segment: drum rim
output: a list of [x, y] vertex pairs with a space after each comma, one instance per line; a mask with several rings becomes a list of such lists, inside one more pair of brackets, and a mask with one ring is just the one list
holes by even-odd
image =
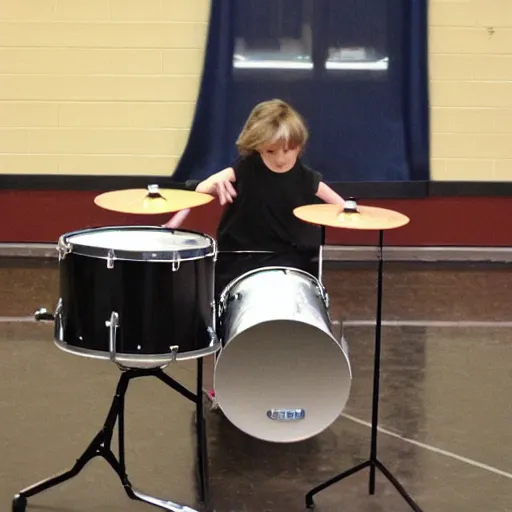
[[[242, 333], [238, 333], [235, 337], [223, 344], [222, 348], [215, 359], [213, 375], [214, 388], [216, 391], [216, 396], [217, 404], [224, 414], [236, 427], [249, 436], [268, 442], [279, 443], [292, 443], [312, 438], [327, 430], [338, 419], [345, 409], [350, 398], [351, 392], [353, 385], [353, 378], [352, 365], [346, 341], [340, 342], [332, 335], [325, 333], [332, 342], [332, 347], [337, 348], [336, 353], [343, 366], [343, 371], [347, 384], [340, 396], [340, 404], [339, 412], [334, 415], [328, 423], [316, 430], [312, 429], [306, 436], [302, 435], [297, 438], [290, 438], [286, 440], [278, 440], [273, 436], [258, 435], [253, 431], [251, 432], [246, 429], [242, 429], [237, 417], [232, 416], [232, 409], [228, 410], [225, 406], [226, 402], [223, 397], [225, 387], [218, 387], [217, 380], [220, 365], [226, 365], [224, 354], [230, 343], [235, 340]], [[297, 323], [311, 326], [311, 324], [306, 323], [301, 320], [297, 320]], [[261, 322], [259, 326], [268, 322]], [[342, 396], [345, 400], [341, 400]]]
[[[137, 261], [170, 263], [180, 261], [190, 261], [208, 258], [217, 255], [217, 245], [215, 239], [209, 235], [194, 230], [178, 229], [175, 230], [159, 226], [149, 225], [121, 225], [117, 226], [103, 226], [87, 228], [76, 230], [62, 234], [58, 240], [57, 249], [59, 253], [64, 255], [71, 254], [106, 260], [112, 257], [116, 260], [125, 261]], [[170, 231], [198, 235], [208, 241], [210, 246], [203, 248], [195, 248], [179, 249], [171, 251], [154, 251], [118, 249], [114, 250], [109, 248], [101, 247], [95, 247], [81, 243], [71, 242], [70, 239], [75, 236], [96, 232], [121, 231], [125, 231], [136, 230], [143, 231], [166, 232]]]
[[222, 307], [227, 299], [231, 290], [240, 282], [250, 275], [260, 273], [263, 271], [277, 270], [281, 270], [292, 273], [299, 274], [309, 277], [319, 288], [322, 292], [324, 299], [325, 297], [325, 289], [321, 282], [313, 275], [301, 269], [287, 266], [280, 266], [271, 266], [261, 267], [247, 271], [229, 282], [222, 291], [219, 297], [219, 303]]
[[[122, 353], [116, 353], [116, 362], [130, 368], [130, 364], [136, 365], [137, 368], [153, 368], [168, 364], [173, 361], [173, 354], [140, 354]], [[61, 350], [68, 353], [88, 358], [103, 360], [110, 360], [110, 355], [108, 351], [89, 349], [72, 345], [65, 341], [54, 338], [54, 344]], [[221, 342], [217, 341], [211, 345], [201, 349], [186, 352], [176, 353], [175, 361], [182, 361], [201, 358], [217, 353], [221, 348]]]

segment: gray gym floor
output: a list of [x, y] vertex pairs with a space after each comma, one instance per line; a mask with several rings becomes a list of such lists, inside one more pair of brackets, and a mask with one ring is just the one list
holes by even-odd
[[[386, 267], [384, 285], [384, 314], [379, 457], [398, 478], [425, 512], [512, 512], [512, 269], [505, 267], [413, 267], [395, 264]], [[33, 323], [31, 315], [40, 305], [53, 309], [57, 297], [58, 273], [56, 262], [0, 261], [0, 414], [1, 421], [0, 494], [1, 510], [9, 511], [13, 495], [23, 488], [71, 466], [102, 426], [120, 373], [111, 363], [85, 359], [59, 351], [52, 343], [52, 325]], [[351, 397], [343, 416], [321, 435], [302, 443], [287, 445], [265, 444], [242, 434], [219, 414], [207, 412], [212, 509], [221, 512], [283, 512], [304, 510], [304, 494], [315, 485], [368, 458], [376, 282], [375, 269], [345, 268], [326, 270], [325, 283], [330, 294], [332, 317], [343, 319], [354, 375]], [[135, 486], [147, 493], [200, 509], [197, 496], [194, 406], [153, 378], [131, 383], [126, 404], [127, 472]], [[64, 512], [104, 512], [158, 510], [148, 505], [128, 499], [114, 471], [101, 459], [94, 459], [77, 478], [30, 499], [27, 511]], [[315, 499], [318, 512], [404, 512], [411, 509], [379, 472], [375, 496], [369, 496], [367, 469], [318, 494]], [[195, 384], [196, 362], [187, 362], [167, 368], [169, 374], [193, 390]]]

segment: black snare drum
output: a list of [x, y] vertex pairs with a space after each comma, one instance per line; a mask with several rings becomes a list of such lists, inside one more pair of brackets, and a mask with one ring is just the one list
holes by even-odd
[[61, 349], [83, 356], [112, 360], [126, 367], [155, 367], [171, 361], [202, 357], [216, 352], [220, 347], [215, 332], [214, 273], [217, 250], [215, 240], [206, 235], [190, 231], [140, 226], [125, 226], [88, 229], [65, 234], [59, 240], [58, 246], [60, 266], [60, 297], [55, 316], [55, 342]]

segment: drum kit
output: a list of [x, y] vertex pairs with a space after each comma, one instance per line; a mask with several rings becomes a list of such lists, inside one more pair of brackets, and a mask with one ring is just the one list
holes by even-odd
[[[149, 496], [133, 488], [126, 472], [124, 448], [124, 398], [129, 383], [133, 378], [153, 376], [195, 403], [198, 464], [202, 502], [208, 502], [208, 465], [202, 393], [203, 383], [203, 359], [215, 354], [214, 387], [218, 405], [229, 421], [246, 434], [267, 442], [290, 443], [308, 439], [324, 431], [340, 416], [349, 398], [352, 376], [347, 343], [342, 334], [338, 339], [334, 334], [329, 312], [329, 298], [320, 278], [293, 268], [276, 266], [260, 268], [239, 276], [226, 286], [217, 302], [215, 298], [215, 268], [218, 252], [215, 239], [199, 232], [161, 227], [128, 225], [84, 229], [61, 235], [57, 244], [60, 278], [60, 294], [54, 314], [42, 308], [36, 312], [36, 320], [54, 322], [54, 344], [67, 353], [113, 362], [122, 372], [112, 404], [103, 427], [71, 469], [20, 491], [14, 498], [12, 512], [24, 512], [28, 498], [76, 476], [93, 457], [102, 456], [118, 475], [128, 497], [171, 511], [194, 512], [192, 508]], [[370, 494], [375, 492], [375, 469], [381, 470], [415, 511], [421, 511], [399, 483], [377, 457], [377, 439], [382, 293], [382, 259], [383, 231], [406, 225], [410, 221], [405, 215], [387, 209], [359, 205], [351, 198], [343, 207], [325, 204], [301, 206], [293, 211], [296, 218], [322, 227], [324, 235], [326, 227], [379, 231], [379, 265], [371, 453], [369, 460], [317, 487], [306, 495], [306, 506], [313, 507], [313, 495], [337, 481], [368, 467], [370, 471]], [[174, 212], [207, 204], [214, 199], [211, 195], [150, 185], [145, 189], [120, 190], [101, 194], [93, 200], [99, 207], [117, 212], [152, 215]], [[191, 392], [164, 372], [167, 366], [185, 360], [197, 360], [197, 390]], [[118, 458], [114, 455], [111, 444], [116, 422], [118, 430]]]

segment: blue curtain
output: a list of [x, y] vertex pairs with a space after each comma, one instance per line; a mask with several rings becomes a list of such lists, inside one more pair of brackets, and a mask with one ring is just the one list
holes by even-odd
[[202, 179], [217, 171], [229, 166], [233, 142], [229, 137], [231, 120], [231, 112], [232, 68], [234, 41], [234, 0], [211, 0], [209, 28], [207, 38], [202, 77], [193, 121], [187, 145], [173, 175], [173, 181], [185, 181], [191, 179]]
[[430, 150], [429, 87], [428, 58], [428, 0], [412, 0], [404, 3], [405, 32], [403, 40], [402, 50], [405, 54], [403, 68], [403, 100], [404, 126], [406, 137], [407, 160], [409, 167], [409, 180], [426, 181], [430, 179]]
[[[429, 177], [429, 123], [427, 49], [427, 0], [212, 0], [211, 15], [203, 75], [192, 128], [186, 149], [173, 176], [173, 180], [201, 179], [231, 164], [236, 157], [235, 140], [252, 107], [258, 102], [277, 97], [291, 103], [306, 119], [311, 136], [304, 156], [306, 163], [322, 173], [326, 182], [398, 182], [427, 181]], [[331, 69], [340, 63], [344, 65], [370, 65], [365, 69]], [[261, 63], [265, 61], [277, 62], [279, 69]], [[234, 65], [235, 53], [240, 60]], [[357, 55], [364, 48], [365, 56]]]

